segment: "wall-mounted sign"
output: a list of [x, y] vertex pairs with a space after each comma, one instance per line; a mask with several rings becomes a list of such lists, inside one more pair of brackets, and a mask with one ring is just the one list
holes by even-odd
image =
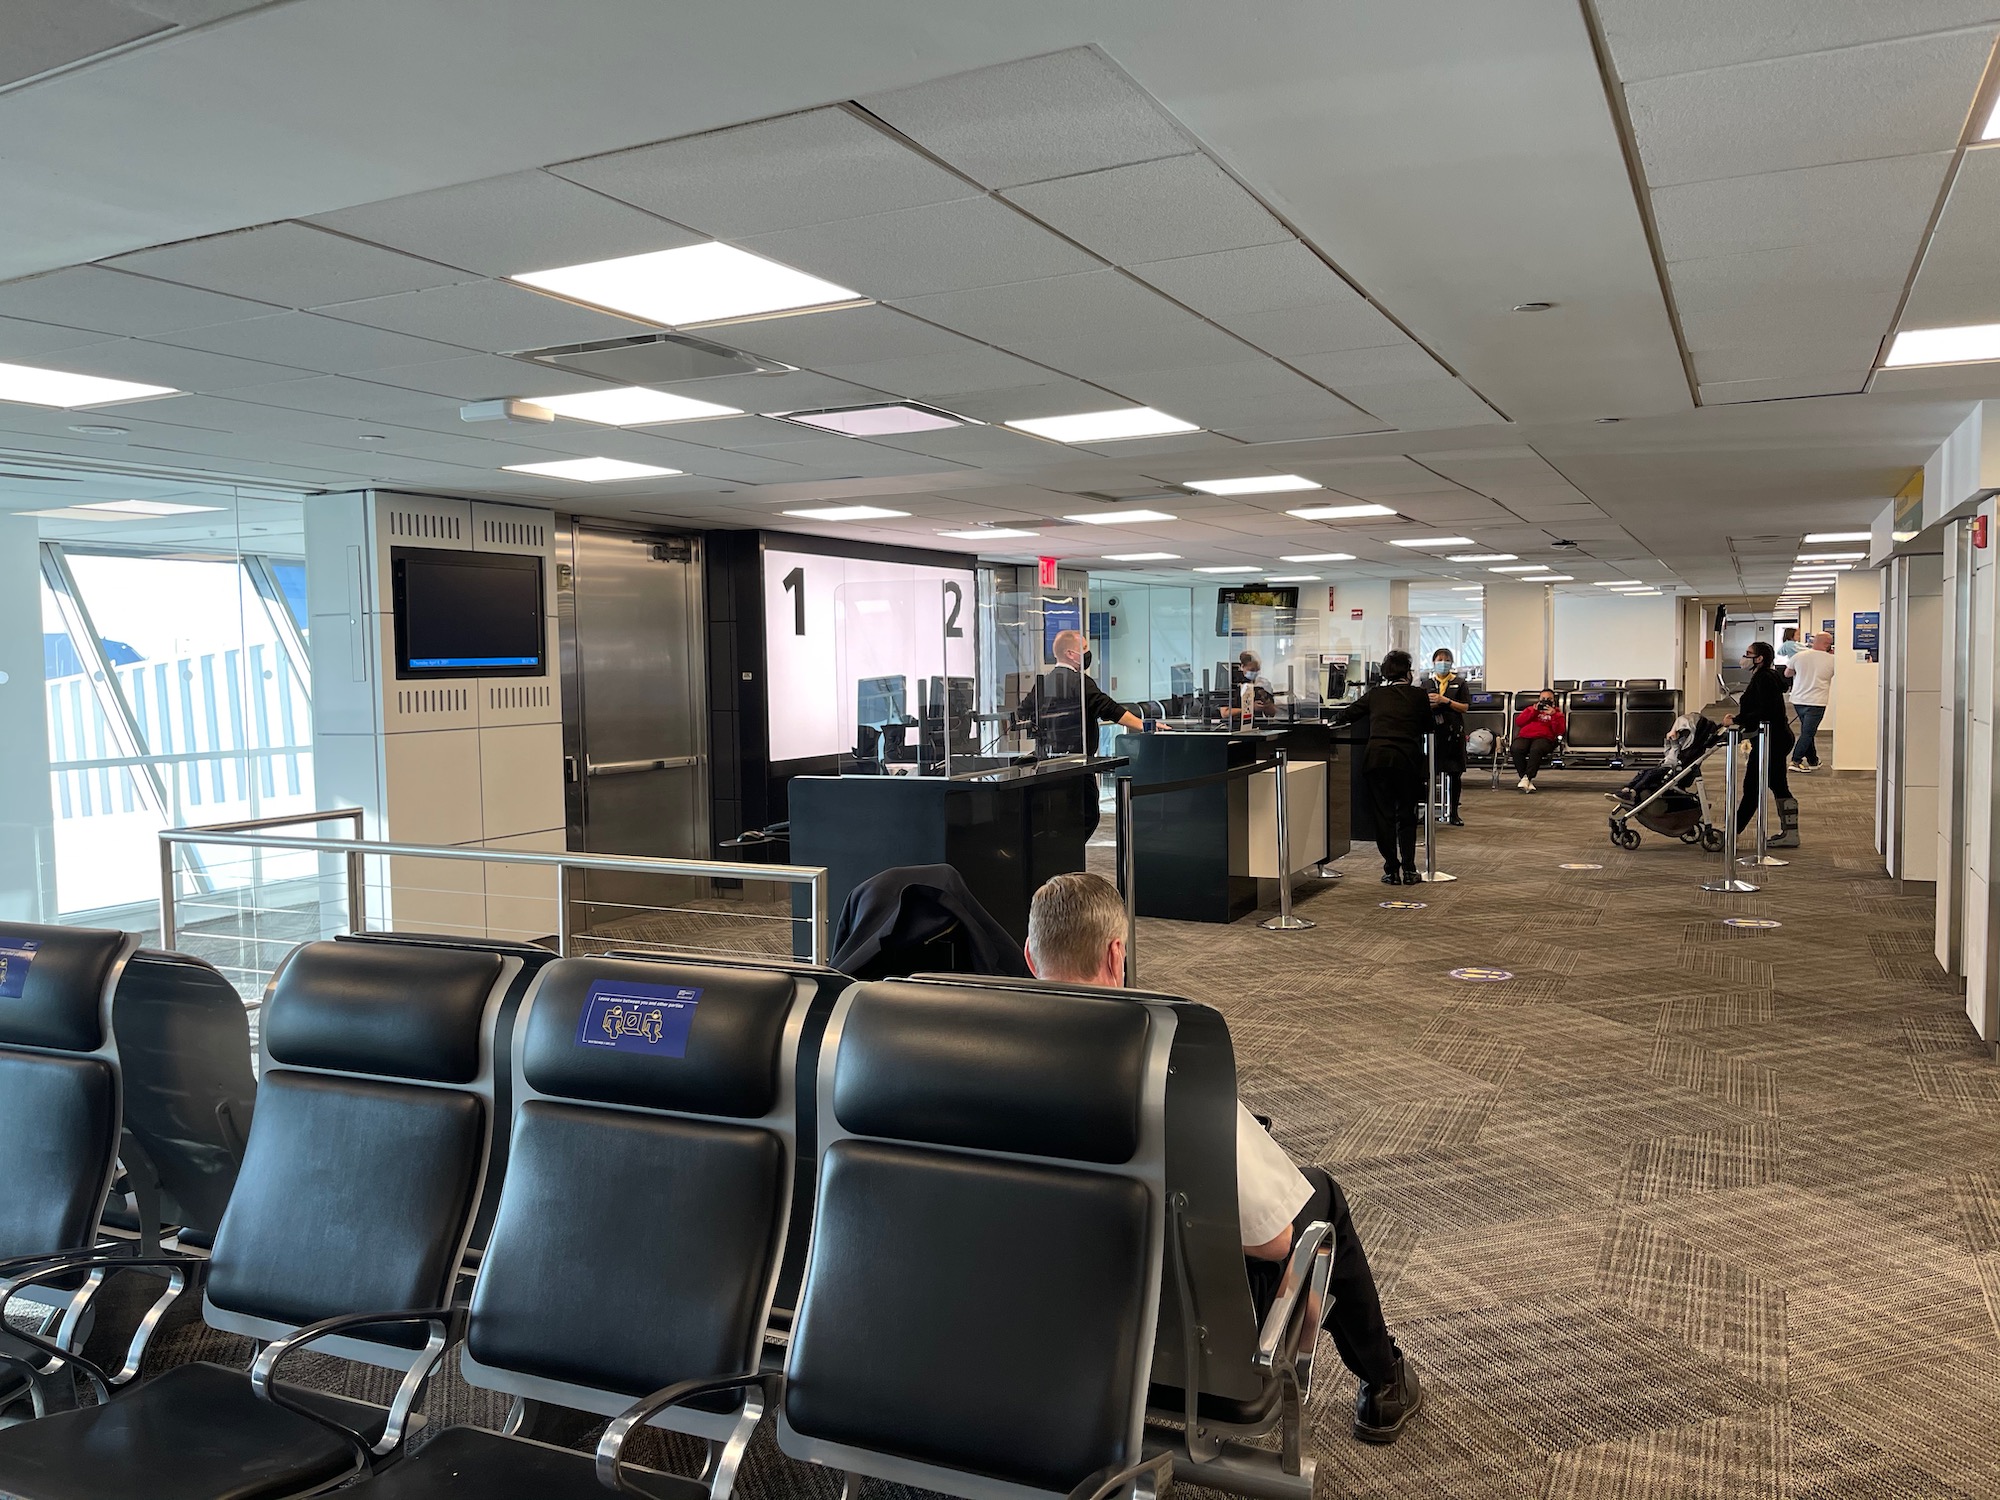
[[1363, 608], [1351, 608], [1350, 616], [1352, 621], [1360, 621], [1364, 619], [1365, 612]]
[[1044, 588], [1052, 588], [1057, 585], [1058, 569], [1058, 559], [1044, 556], [1037, 559], [1038, 573], [1038, 586]]
[[1880, 611], [1854, 612], [1852, 618], [1852, 648], [1858, 653], [1864, 653], [1871, 659], [1877, 659], [1880, 646]]

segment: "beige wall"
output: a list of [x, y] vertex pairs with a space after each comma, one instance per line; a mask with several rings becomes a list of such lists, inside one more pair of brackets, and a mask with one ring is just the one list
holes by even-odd
[[1547, 671], [1547, 637], [1546, 588], [1508, 582], [1489, 586], [1485, 593], [1485, 619], [1486, 681], [1489, 688], [1511, 692], [1544, 686], [1553, 675]]
[[1840, 771], [1872, 771], [1877, 770], [1880, 664], [1858, 661], [1853, 645], [1852, 626], [1855, 612], [1881, 612], [1880, 578], [1875, 572], [1858, 570], [1841, 575], [1834, 594], [1836, 672], [1829, 720], [1833, 730], [1833, 767]]

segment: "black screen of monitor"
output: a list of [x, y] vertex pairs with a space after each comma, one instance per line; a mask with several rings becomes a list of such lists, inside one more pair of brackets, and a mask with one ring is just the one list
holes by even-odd
[[542, 675], [546, 670], [543, 562], [539, 556], [405, 548], [391, 550], [398, 678]]
[[907, 678], [901, 675], [861, 679], [857, 681], [857, 724], [878, 727], [890, 724], [903, 724], [907, 718]]

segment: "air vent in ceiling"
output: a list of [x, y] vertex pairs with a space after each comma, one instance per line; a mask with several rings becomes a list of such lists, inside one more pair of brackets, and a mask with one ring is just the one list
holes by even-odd
[[642, 336], [516, 352], [513, 357], [570, 373], [587, 375], [631, 386], [654, 386], [732, 375], [788, 373], [798, 368], [685, 334], [662, 333]]

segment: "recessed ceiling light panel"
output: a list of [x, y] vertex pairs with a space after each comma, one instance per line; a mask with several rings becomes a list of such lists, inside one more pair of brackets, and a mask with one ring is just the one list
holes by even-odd
[[527, 397], [530, 404], [568, 418], [615, 426], [635, 426], [742, 415], [741, 409], [640, 387], [631, 387], [554, 396]]
[[1000, 527], [980, 527], [973, 528], [937, 531], [938, 535], [950, 538], [977, 541], [1032, 538], [1040, 535], [1038, 531]]
[[901, 518], [907, 517], [910, 513], [898, 510], [864, 505], [848, 505], [786, 510], [783, 514], [792, 517], [822, 521], [856, 521]]
[[1460, 536], [1446, 536], [1397, 539], [1391, 539], [1391, 545], [1407, 548], [1432, 549], [1469, 545], [1473, 545], [1473, 539]]
[[181, 394], [173, 388], [0, 362], [0, 401], [61, 409], [71, 409]]
[[217, 511], [223, 507], [133, 499], [80, 503], [74, 509], [134, 516], [159, 517]]
[[1860, 561], [1866, 559], [1867, 554], [1855, 552], [1842, 552], [1811, 555], [1800, 555], [1794, 560], [1800, 564], [1810, 564]]
[[1119, 562], [1147, 562], [1179, 560], [1180, 555], [1161, 552], [1144, 552], [1140, 553], [1104, 555], [1104, 560]]
[[1360, 503], [1308, 507], [1289, 510], [1285, 513], [1298, 519], [1315, 520], [1357, 519], [1367, 517], [1388, 517], [1398, 514], [1390, 507], [1378, 504]]
[[1006, 422], [1009, 428], [1062, 443], [1081, 444], [1120, 441], [1146, 437], [1181, 434], [1199, 431], [1199, 426], [1144, 406]]
[[1457, 563], [1503, 562], [1516, 560], [1519, 554], [1505, 553], [1495, 553], [1491, 554], [1454, 554], [1445, 560]]
[[1277, 584], [1282, 583], [1298, 583], [1323, 581], [1322, 575], [1267, 575], [1266, 582]]
[[1545, 572], [1549, 571], [1549, 565], [1541, 564], [1522, 564], [1488, 568], [1488, 571], [1501, 574]]
[[2000, 361], [2000, 323], [1902, 331], [1897, 335], [1883, 364], [1886, 368]]
[[1070, 522], [1097, 525], [1173, 522], [1178, 518], [1173, 515], [1151, 510], [1138, 509], [1087, 514], [1066, 515], [1063, 519]]
[[794, 313], [861, 304], [869, 300], [852, 290], [732, 246], [707, 243], [516, 275], [510, 279], [538, 290], [662, 326], [685, 327], [783, 313]]
[[1319, 490], [1324, 486], [1298, 475], [1282, 474], [1275, 475], [1193, 481], [1186, 481], [1183, 487], [1216, 496], [1234, 496]]
[[1227, 566], [1210, 566], [1196, 567], [1192, 571], [1205, 574], [1226, 574], [1263, 572], [1261, 568], [1254, 565], [1229, 565]]
[[863, 437], [941, 430], [968, 424], [968, 419], [913, 402], [896, 402], [844, 408], [769, 414], [787, 421], [845, 435]]
[[585, 483], [599, 483], [638, 478], [675, 476], [686, 472], [675, 469], [653, 466], [603, 457], [582, 458], [544, 463], [501, 466], [507, 471], [556, 478]]
[[1826, 532], [1805, 534], [1802, 539], [1805, 544], [1832, 544], [1870, 541], [1873, 535], [1867, 531], [1847, 531], [1845, 532]]
[[1303, 563], [1348, 561], [1355, 560], [1354, 555], [1340, 552], [1330, 553], [1287, 555], [1281, 556], [1280, 561], [1291, 563]]

